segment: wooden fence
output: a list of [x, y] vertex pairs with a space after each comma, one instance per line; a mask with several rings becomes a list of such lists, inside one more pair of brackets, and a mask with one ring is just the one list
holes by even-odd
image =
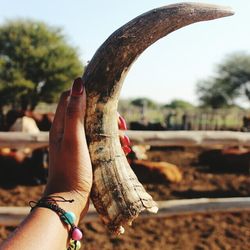
[[[130, 130], [125, 132], [129, 137], [133, 145], [134, 144], [144, 144], [154, 146], [199, 146], [203, 147], [224, 146], [250, 146], [250, 132], [217, 131], [134, 131]], [[49, 135], [48, 132], [41, 132], [36, 134], [32, 134], [19, 132], [0, 132], [0, 147], [18, 148], [23, 147], [37, 148], [40, 147], [48, 146]]]
[[[205, 147], [222, 146], [250, 146], [250, 133], [223, 131], [126, 131], [133, 144], [145, 144], [155, 146], [200, 146]], [[142, 213], [141, 217], [151, 218], [156, 217], [165, 217], [179, 215], [198, 213], [223, 212], [250, 211], [250, 197], [244, 198], [230, 198], [208, 199], [207, 198], [182, 200], [162, 201], [158, 201], [159, 211], [157, 214], [150, 214], [146, 212]], [[36, 148], [48, 146], [49, 135], [47, 132], [43, 132], [36, 134], [30, 134], [18, 132], [0, 132], [0, 147], [21, 148], [25, 147]], [[0, 225], [11, 226], [17, 226], [29, 212], [29, 207], [0, 207]], [[84, 221], [90, 221], [97, 220], [98, 216], [92, 205], [90, 209]]]
[[[144, 211], [141, 213], [140, 218], [161, 218], [180, 215], [185, 215], [197, 213], [227, 212], [239, 212], [246, 211], [250, 212], [250, 197], [242, 198], [220, 198], [212, 199], [208, 198], [192, 199], [179, 200], [161, 201], [157, 201], [159, 209], [158, 214], [154, 214]], [[30, 207], [0, 207], [0, 225], [5, 226], [17, 226], [24, 218], [30, 211]], [[87, 214], [84, 218], [84, 222], [95, 221], [99, 219], [98, 215], [93, 206], [91, 204], [89, 210]]]

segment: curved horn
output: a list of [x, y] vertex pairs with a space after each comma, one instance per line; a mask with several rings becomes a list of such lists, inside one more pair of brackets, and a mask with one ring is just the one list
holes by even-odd
[[87, 67], [83, 77], [86, 88], [87, 96], [87, 105], [85, 125], [91, 159], [93, 167], [94, 181], [91, 196], [93, 202], [97, 210], [104, 222], [110, 230], [116, 233], [120, 233], [124, 231], [122, 226], [133, 221], [143, 209], [147, 209], [156, 213], [157, 209], [156, 204], [138, 181], [136, 177], [131, 169], [121, 148], [118, 134], [117, 117], [117, 107], [119, 95], [123, 81], [131, 65], [140, 54], [148, 47], [159, 39], [176, 30], [183, 27], [196, 22], [210, 20], [232, 15], [233, 13], [229, 8], [212, 5], [193, 3], [181, 3], [158, 8], [150, 11], [137, 17], [123, 26], [112, 34], [97, 51]]

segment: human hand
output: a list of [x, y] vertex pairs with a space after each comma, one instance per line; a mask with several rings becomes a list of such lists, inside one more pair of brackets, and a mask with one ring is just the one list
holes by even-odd
[[[88, 207], [88, 200], [92, 184], [92, 168], [85, 135], [84, 125], [84, 121], [86, 106], [86, 95], [82, 79], [78, 77], [73, 83], [71, 91], [67, 91], [62, 94], [58, 105], [53, 123], [50, 131], [49, 148], [49, 172], [48, 183], [45, 191], [45, 195], [58, 195], [68, 199], [74, 199], [73, 203], [68, 205], [70, 210], [74, 212], [79, 217], [87, 211]], [[67, 204], [63, 204], [64, 208]]]
[[[74, 204], [70, 204], [69, 209], [75, 212], [78, 217], [82, 216], [87, 212], [88, 206], [88, 200], [92, 184], [92, 170], [85, 134], [84, 125], [84, 121], [86, 106], [86, 93], [81, 78], [77, 78], [73, 83], [71, 91], [67, 91], [62, 94], [58, 105], [50, 133], [49, 169], [49, 174], [48, 183], [45, 191], [45, 195], [58, 195], [66, 198], [75, 200]], [[131, 151], [129, 138], [122, 132], [127, 129], [126, 122], [119, 114], [118, 116], [118, 126], [120, 130], [120, 140], [123, 150], [126, 155]]]

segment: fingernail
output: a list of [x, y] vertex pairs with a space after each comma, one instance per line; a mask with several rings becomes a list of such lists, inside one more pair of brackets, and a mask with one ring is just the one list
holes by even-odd
[[70, 95], [74, 96], [78, 96], [82, 94], [83, 92], [83, 82], [81, 78], [79, 77], [80, 78], [76, 78], [73, 83], [72, 86]]
[[123, 130], [127, 130], [127, 127], [125, 119], [121, 116], [119, 114], [119, 119], [118, 123], [119, 129]]
[[123, 138], [122, 138], [124, 145], [130, 146], [131, 144], [129, 137], [126, 135], [125, 134]]
[[123, 146], [122, 148], [123, 150], [126, 155], [130, 153], [131, 152], [131, 148], [127, 146]]

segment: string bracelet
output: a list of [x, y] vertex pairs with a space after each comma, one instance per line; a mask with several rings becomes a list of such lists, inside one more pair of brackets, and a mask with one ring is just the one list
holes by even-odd
[[61, 220], [65, 225], [70, 227], [69, 231], [70, 241], [69, 248], [68, 246], [67, 250], [79, 250], [81, 247], [80, 239], [81, 240], [83, 235], [81, 231], [74, 223], [76, 219], [75, 213], [71, 212], [72, 211], [67, 212], [58, 206], [57, 202], [67, 202], [71, 203], [75, 201], [73, 200], [68, 200], [60, 196], [49, 196], [41, 198], [39, 201], [30, 201], [29, 203], [32, 212], [34, 208], [40, 207], [47, 208], [53, 211], [58, 215]]

